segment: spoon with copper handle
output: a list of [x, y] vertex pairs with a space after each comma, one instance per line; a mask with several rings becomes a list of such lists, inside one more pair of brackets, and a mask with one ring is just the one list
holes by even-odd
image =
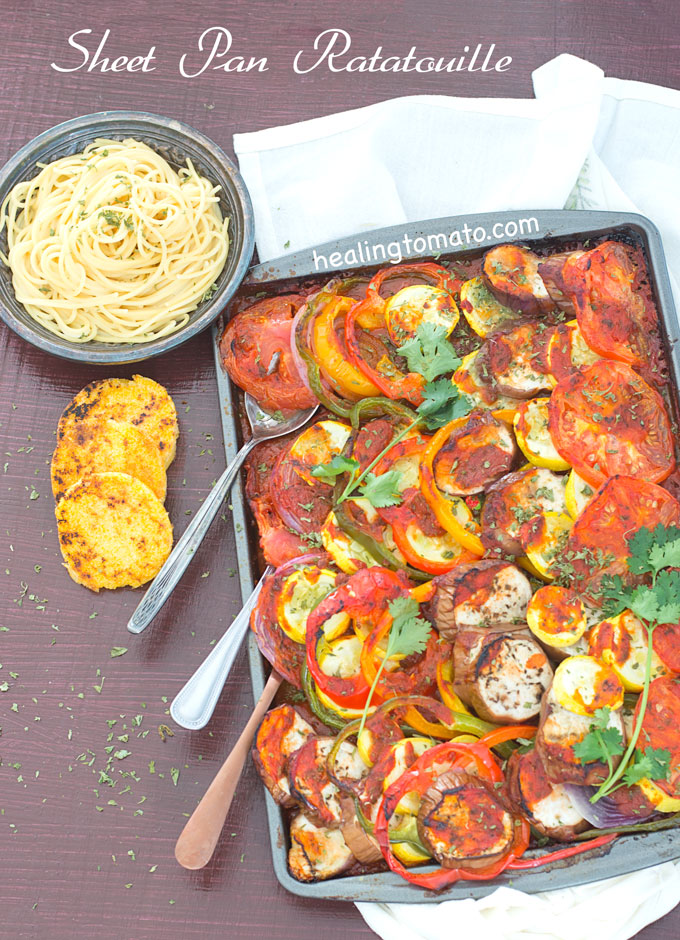
[[282, 681], [282, 677], [277, 672], [272, 671], [260, 697], [254, 708], [251, 716], [237, 741], [179, 836], [175, 848], [175, 858], [184, 868], [195, 870], [204, 867], [211, 859], [225, 822], [255, 733]]

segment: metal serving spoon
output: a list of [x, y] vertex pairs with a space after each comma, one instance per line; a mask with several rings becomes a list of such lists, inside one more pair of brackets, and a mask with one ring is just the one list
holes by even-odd
[[279, 437], [298, 429], [310, 419], [318, 409], [318, 405], [308, 409], [296, 411], [286, 418], [279, 413], [271, 414], [264, 411], [250, 395], [245, 393], [245, 409], [252, 431], [252, 437], [239, 451], [223, 473], [202, 504], [191, 522], [177, 543], [133, 614], [128, 624], [128, 630], [137, 635], [145, 629], [167, 600], [202, 541], [246, 457], [258, 443]]
[[268, 566], [241, 610], [222, 637], [176, 696], [170, 706], [170, 715], [176, 723], [189, 730], [197, 730], [204, 727], [210, 719], [249, 626], [251, 612], [255, 606], [265, 579], [274, 569]]

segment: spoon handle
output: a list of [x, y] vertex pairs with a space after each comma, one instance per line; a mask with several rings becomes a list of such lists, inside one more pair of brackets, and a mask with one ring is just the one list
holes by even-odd
[[273, 569], [268, 566], [241, 610], [225, 633], [202, 663], [175, 697], [170, 707], [170, 714], [176, 723], [190, 730], [198, 730], [206, 725], [212, 714], [249, 626], [250, 615], [257, 602], [264, 580]]
[[272, 671], [251, 716], [239, 738], [179, 836], [175, 848], [175, 857], [181, 866], [193, 870], [204, 867], [212, 856], [223, 827], [257, 727], [263, 717], [282, 681], [281, 675]]
[[127, 626], [129, 633], [138, 634], [145, 629], [164, 604], [184, 572], [195, 552], [200, 545], [247, 455], [257, 443], [257, 439], [252, 438], [240, 449], [203, 502], [185, 531], [175, 546], [131, 617]]

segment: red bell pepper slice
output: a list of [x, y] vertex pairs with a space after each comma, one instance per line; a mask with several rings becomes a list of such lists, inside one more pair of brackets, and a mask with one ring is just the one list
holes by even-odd
[[339, 613], [345, 613], [352, 619], [360, 618], [376, 624], [385, 610], [389, 601], [398, 596], [407, 594], [413, 584], [401, 573], [377, 566], [360, 570], [350, 577], [348, 581], [333, 590], [308, 616], [306, 631], [306, 648], [307, 666], [319, 689], [344, 708], [364, 708], [370, 688], [362, 672], [350, 677], [329, 676], [321, 670], [317, 656], [319, 643], [324, 637], [324, 625], [329, 618]]
[[[443, 289], [453, 294], [460, 282], [454, 279], [446, 268], [431, 262], [400, 265], [378, 271], [368, 284], [365, 298], [357, 303], [346, 315], [345, 326], [345, 340], [348, 353], [354, 364], [385, 396], [391, 399], [404, 399], [418, 406], [422, 402], [425, 379], [417, 373], [403, 373], [391, 357], [391, 345], [388, 340], [380, 341], [380, 333], [386, 329], [384, 314], [385, 301], [379, 292], [385, 281], [394, 278], [415, 278], [415, 282], [424, 282]], [[360, 331], [375, 333], [377, 341], [373, 363], [365, 358], [366, 345], [360, 341]]]

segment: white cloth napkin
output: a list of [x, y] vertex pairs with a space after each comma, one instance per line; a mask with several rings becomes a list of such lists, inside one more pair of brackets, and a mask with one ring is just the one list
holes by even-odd
[[591, 884], [534, 895], [503, 887], [477, 901], [470, 899], [444, 902], [432, 905], [400, 904], [387, 905], [362, 903], [357, 905], [366, 922], [379, 936], [393, 940], [449, 940], [453, 937], [472, 937], [479, 940], [627, 940], [648, 924], [672, 910], [680, 898], [678, 869], [673, 861], [653, 868]]
[[[337, 238], [384, 226], [425, 219], [487, 211], [563, 208], [637, 211], [651, 218], [661, 230], [678, 304], [680, 276], [680, 91], [606, 77], [599, 67], [565, 53], [533, 72], [535, 99], [468, 99], [439, 96], [418, 96], [395, 99], [348, 112], [234, 137], [234, 147], [254, 204], [258, 252], [262, 261]], [[505, 887], [480, 900], [449, 901], [428, 905], [357, 905], [369, 926], [385, 940], [442, 940], [471, 931], [476, 940], [591, 940], [626, 940], [680, 903], [680, 863], [669, 862], [654, 868], [589, 885], [531, 896]]]

